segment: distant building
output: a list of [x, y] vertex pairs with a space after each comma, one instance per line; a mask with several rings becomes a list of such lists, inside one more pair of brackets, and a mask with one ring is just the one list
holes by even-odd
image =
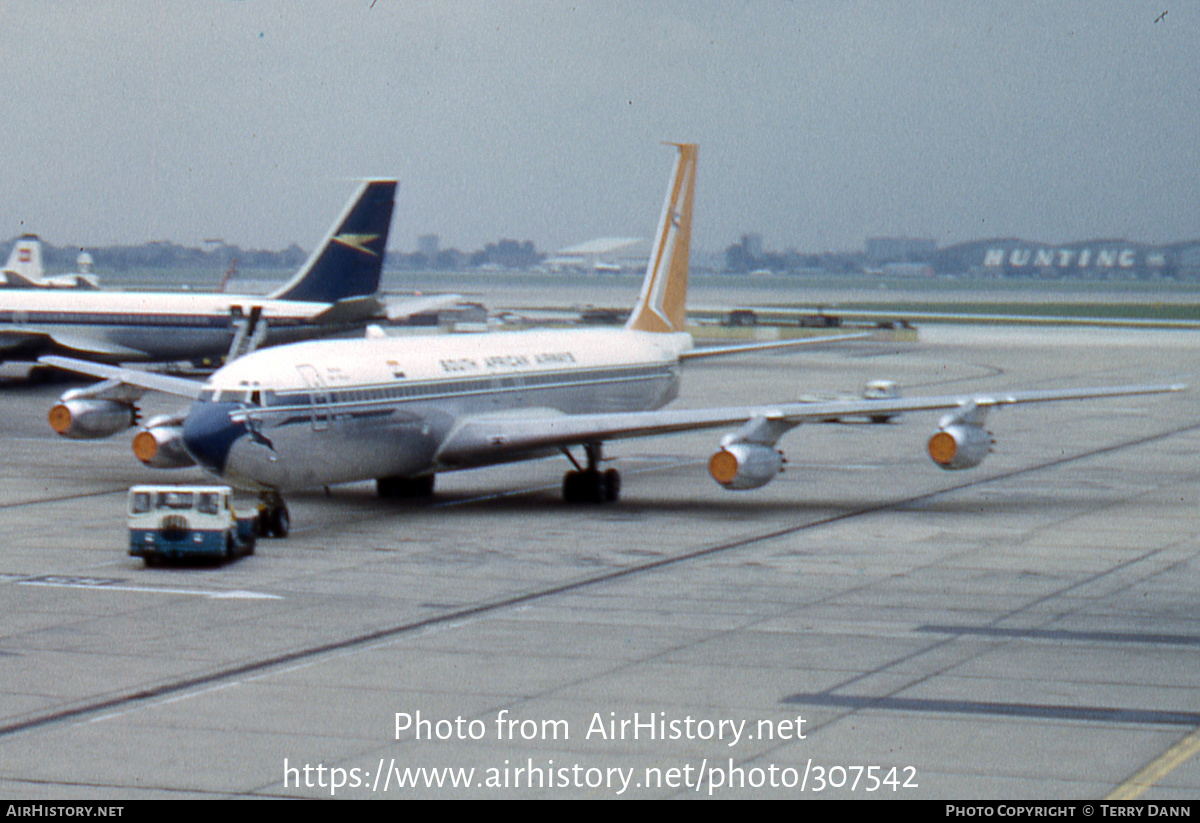
[[549, 270], [554, 271], [572, 270], [579, 271], [591, 271], [599, 273], [616, 273], [628, 268], [638, 268], [645, 265], [646, 253], [637, 254], [631, 261], [628, 255], [628, 250], [641, 242], [640, 238], [626, 237], [601, 237], [582, 243], [559, 249], [554, 255], [543, 260], [542, 265]]
[[926, 238], [888, 237], [873, 237], [866, 240], [864, 246], [864, 254], [868, 264], [874, 266], [899, 263], [930, 263], [937, 250], [936, 239]]
[[1061, 244], [1050, 244], [1013, 238], [1004, 238], [963, 243], [940, 250], [933, 262], [937, 272], [947, 274], [967, 274], [1001, 277], [1077, 277], [1103, 279], [1151, 279], [1166, 277], [1194, 280], [1200, 278], [1200, 241], [1157, 246], [1117, 239], [1103, 239]]
[[756, 260], [762, 258], [764, 253], [763, 236], [758, 233], [746, 233], [741, 236], [741, 245], [743, 252], [749, 259]]
[[485, 267], [489, 269], [525, 269], [539, 264], [545, 256], [538, 253], [533, 242], [529, 240], [524, 241], [502, 238], [496, 243], [488, 243], [483, 250], [471, 254], [470, 263], [472, 267]]
[[437, 258], [439, 251], [440, 237], [436, 234], [425, 234], [419, 236], [417, 242], [417, 251], [427, 259], [432, 261]]
[[933, 277], [935, 273], [932, 265], [925, 263], [884, 263], [878, 271], [881, 275], [887, 277], [922, 278]]

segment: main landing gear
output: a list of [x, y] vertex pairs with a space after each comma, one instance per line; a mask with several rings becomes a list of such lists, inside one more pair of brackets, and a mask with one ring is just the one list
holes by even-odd
[[587, 461], [587, 468], [582, 468], [567, 449], [562, 451], [576, 468], [566, 473], [563, 479], [563, 500], [568, 503], [601, 503], [618, 501], [620, 493], [620, 474], [614, 467], [600, 472], [598, 465], [601, 460], [601, 447], [598, 443], [584, 445]]

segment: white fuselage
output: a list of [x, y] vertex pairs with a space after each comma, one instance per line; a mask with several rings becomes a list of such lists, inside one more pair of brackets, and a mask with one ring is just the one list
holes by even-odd
[[185, 422], [185, 444], [201, 465], [241, 486], [286, 490], [382, 477], [406, 477], [494, 462], [486, 454], [450, 465], [438, 463], [438, 448], [462, 421], [488, 415], [607, 413], [658, 409], [677, 395], [680, 353], [692, 348], [689, 335], [602, 329], [562, 330], [312, 342], [260, 351], [231, 363], [213, 375]]

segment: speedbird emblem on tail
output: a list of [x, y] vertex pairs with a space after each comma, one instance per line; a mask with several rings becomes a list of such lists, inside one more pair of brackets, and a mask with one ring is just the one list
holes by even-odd
[[269, 510], [268, 522], [276, 534], [287, 532], [288, 514], [281, 495], [288, 490], [375, 478], [382, 497], [430, 495], [437, 473], [560, 454], [574, 465], [562, 482], [567, 501], [614, 501], [620, 496], [620, 476], [615, 468], [601, 470], [602, 446], [609, 441], [703, 429], [727, 429], [709, 463], [710, 474], [725, 490], [753, 489], [769, 483], [784, 467], [777, 441], [795, 426], [836, 417], [940, 410], [945, 412], [929, 445], [930, 455], [941, 469], [978, 466], [991, 449], [992, 435], [983, 428], [988, 409], [1003, 405], [1174, 391], [1180, 386], [1141, 386], [822, 402], [803, 402], [676, 410], [662, 408], [676, 397], [683, 364], [692, 359], [802, 345], [810, 339], [695, 350], [684, 325], [697, 146], [677, 143], [677, 156], [638, 302], [625, 328], [533, 331], [395, 338], [373, 335], [363, 339], [299, 343], [255, 352], [225, 366], [203, 383], [49, 357], [51, 364], [105, 378], [110, 385], [169, 391], [195, 400], [185, 415], [149, 423], [135, 439], [139, 458], [152, 467], [197, 464], [235, 485], [260, 492]]
[[373, 257], [380, 257], [380, 252], [369, 248], [367, 244], [379, 239], [380, 235], [376, 234], [340, 234], [332, 238], [333, 241]]

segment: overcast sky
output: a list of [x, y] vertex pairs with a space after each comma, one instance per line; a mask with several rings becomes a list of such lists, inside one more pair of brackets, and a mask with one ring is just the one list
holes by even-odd
[[604, 235], [652, 235], [673, 157], [660, 140], [700, 143], [694, 246], [718, 251], [747, 231], [762, 232], [766, 249], [816, 251], [860, 248], [866, 236], [903, 234], [936, 238], [940, 245], [985, 237], [1018, 236], [1053, 242], [1108, 236], [1159, 243], [1200, 236], [1200, 4], [1142, 0], [1071, 2], [734, 2], [399, 0], [41, 0], [0, 6], [0, 238], [34, 230], [55, 245], [96, 245], [164, 240], [193, 244], [211, 236], [253, 248], [313, 247], [362, 176], [395, 176], [401, 181], [390, 247], [411, 251], [420, 233], [440, 233], [443, 246], [471, 250], [502, 237], [530, 239], [545, 251]]

